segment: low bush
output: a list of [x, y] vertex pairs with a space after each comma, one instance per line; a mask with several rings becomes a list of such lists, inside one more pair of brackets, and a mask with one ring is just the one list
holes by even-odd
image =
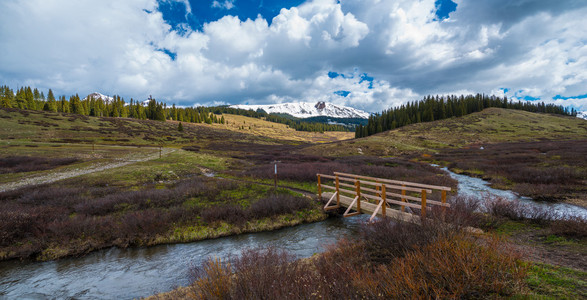
[[54, 168], [59, 166], [71, 164], [76, 162], [79, 160], [76, 158], [49, 158], [29, 156], [9, 156], [4, 158], [0, 158], [0, 174], [11, 173], [15, 173], [37, 171], [46, 170]]
[[273, 248], [266, 249], [245, 249], [240, 255], [224, 264], [218, 258], [209, 260], [199, 267], [192, 268], [191, 273], [194, 281], [191, 287], [192, 291], [191, 296], [197, 299], [305, 299], [316, 298], [317, 294], [312, 294], [314, 285], [312, 281], [316, 276], [307, 270], [303, 263], [294, 261], [295, 257], [287, 252]]
[[547, 224], [556, 218], [553, 211], [549, 209], [524, 203], [518, 200], [511, 200], [499, 197], [485, 198], [485, 211], [492, 217], [512, 220], [517, 221], [527, 221], [538, 224]]
[[287, 194], [275, 194], [261, 199], [251, 204], [251, 205], [247, 211], [249, 218], [259, 219], [276, 215], [292, 213], [293, 212], [313, 207], [312, 206], [310, 199], [304, 197], [294, 196]]
[[381, 266], [369, 276], [356, 278], [379, 298], [395, 299], [399, 298], [424, 299], [453, 299], [488, 298], [510, 296], [520, 291], [526, 272], [526, 268], [520, 261], [521, 255], [512, 249], [507, 247], [505, 242], [496, 237], [490, 238], [481, 242], [463, 234], [459, 234], [447, 239], [440, 239], [414, 251], [388, 265]]
[[548, 184], [526, 183], [518, 183], [514, 185], [512, 190], [520, 195], [524, 195], [538, 201], [557, 202], [565, 198], [561, 195], [564, 195], [567, 191], [566, 185], [556, 184]]
[[370, 261], [378, 263], [389, 263], [398, 257], [401, 257], [417, 248], [421, 248], [434, 241], [446, 235], [449, 231], [444, 231], [441, 224], [435, 224], [436, 222], [429, 221], [425, 222], [421, 225], [407, 222], [396, 221], [390, 218], [384, 218], [368, 224], [363, 225], [360, 236], [361, 241], [364, 242], [365, 253]]
[[201, 217], [203, 221], [209, 224], [217, 222], [225, 222], [240, 225], [246, 222], [247, 218], [245, 210], [241, 206], [235, 205], [221, 205], [219, 206], [213, 206], [206, 209], [201, 213]]
[[564, 236], [571, 238], [575, 238], [582, 239], [587, 238], [587, 221], [585, 218], [577, 217], [570, 217], [566, 218], [553, 221], [549, 226], [552, 233], [557, 235]]

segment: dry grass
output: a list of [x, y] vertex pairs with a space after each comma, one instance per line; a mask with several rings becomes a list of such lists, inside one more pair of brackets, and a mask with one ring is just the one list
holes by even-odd
[[491, 143], [546, 140], [565, 140], [587, 138], [587, 121], [574, 117], [570, 117], [496, 108], [490, 108], [463, 117], [447, 119], [433, 122], [414, 124], [364, 138], [331, 144], [319, 145], [304, 149], [304, 153], [329, 156], [344, 156], [361, 154], [382, 156], [421, 153], [433, 153], [440, 149], [458, 148], [473, 144], [484, 144]]
[[233, 131], [251, 134], [257, 136], [261, 136], [279, 140], [288, 140], [301, 142], [322, 143], [344, 140], [354, 138], [354, 132], [326, 132], [322, 133], [316, 132], [311, 132], [297, 131], [286, 126], [288, 125], [270, 122], [264, 120], [237, 115], [223, 114], [223, 115], [228, 124], [217, 124], [207, 125], [216, 128], [221, 128]]

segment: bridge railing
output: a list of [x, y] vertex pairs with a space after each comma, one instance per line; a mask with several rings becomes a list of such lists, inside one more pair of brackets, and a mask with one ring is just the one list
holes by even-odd
[[[361, 202], [366, 201], [370, 203], [373, 202], [377, 205], [372, 214], [371, 220], [376, 216], [379, 211], [386, 216], [386, 209], [398, 209], [402, 212], [418, 209], [422, 218], [426, 217], [427, 210], [434, 206], [439, 206], [445, 208], [451, 206], [446, 201], [447, 192], [451, 191], [450, 187], [431, 185], [372, 177], [338, 172], [334, 172], [335, 175], [317, 174], [318, 184], [318, 193], [321, 199], [324, 191], [329, 190], [333, 191], [332, 195], [325, 206], [325, 210], [341, 208], [341, 203], [340, 198], [345, 196], [353, 200], [348, 207], [344, 216], [350, 216], [362, 213], [361, 210]], [[440, 196], [440, 199], [431, 199], [433, 193]], [[349, 213], [353, 206], [356, 206], [356, 212]], [[336, 204], [331, 204], [336, 200]]]

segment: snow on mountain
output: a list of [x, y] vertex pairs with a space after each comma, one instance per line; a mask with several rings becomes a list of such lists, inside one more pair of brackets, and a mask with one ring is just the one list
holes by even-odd
[[254, 110], [261, 109], [268, 113], [286, 113], [298, 118], [304, 118], [322, 116], [337, 118], [368, 118], [370, 114], [368, 113], [354, 108], [336, 105], [331, 103], [321, 102], [314, 103], [310, 102], [300, 102], [298, 103], [287, 103], [267, 105], [232, 105], [231, 108], [235, 108], [248, 110], [250, 109]]
[[98, 92], [94, 92], [86, 97], [87, 98], [92, 97], [96, 100], [98, 99], [102, 99], [103, 101], [108, 103], [113, 101], [114, 99], [113, 97], [107, 96], [102, 94]]
[[581, 112], [577, 112], [577, 117], [587, 120], [587, 111], [583, 111]]

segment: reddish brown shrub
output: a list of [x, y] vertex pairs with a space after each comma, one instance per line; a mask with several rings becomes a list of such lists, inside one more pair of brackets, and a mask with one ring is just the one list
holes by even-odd
[[550, 224], [550, 229], [552, 233], [558, 235], [573, 238], [583, 239], [587, 237], [587, 221], [585, 218], [577, 217], [568, 217], [568, 218], [557, 220], [552, 221]]
[[29, 172], [34, 171], [46, 170], [54, 168], [59, 166], [71, 164], [76, 162], [79, 160], [76, 158], [49, 158], [29, 156], [8, 156], [10, 157], [0, 158], [0, 174], [9, 173]]
[[255, 219], [259, 219], [276, 215], [292, 213], [301, 210], [306, 209], [311, 207], [311, 200], [307, 198], [285, 194], [277, 194], [258, 200], [252, 204], [247, 211], [248, 216]]
[[433, 299], [480, 298], [499, 296], [510, 296], [516, 293], [524, 280], [526, 269], [520, 261], [521, 256], [512, 249], [507, 247], [507, 243], [495, 237], [482, 241], [477, 241], [468, 236], [460, 234], [447, 239], [440, 239], [412, 252], [388, 265], [381, 266], [370, 276], [363, 276], [361, 282], [371, 290], [383, 292], [382, 298], [392, 299], [403, 298]]
[[247, 219], [245, 210], [241, 206], [235, 205], [220, 205], [218, 206], [213, 206], [204, 210], [201, 214], [201, 217], [203, 221], [209, 224], [216, 222], [225, 222], [240, 225], [246, 222]]

